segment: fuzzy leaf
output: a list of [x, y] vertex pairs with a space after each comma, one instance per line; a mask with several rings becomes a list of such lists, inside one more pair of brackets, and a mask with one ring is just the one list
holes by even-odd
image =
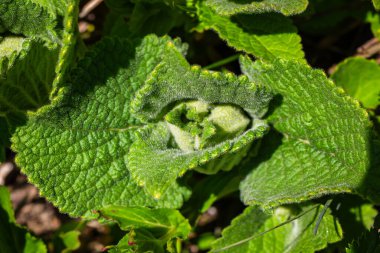
[[278, 105], [268, 119], [283, 136], [282, 143], [265, 161], [260, 161], [241, 184], [242, 198], [245, 203], [270, 206], [301, 201], [323, 195], [344, 192], [367, 192], [365, 181], [371, 178], [367, 175], [371, 165], [371, 131], [367, 113], [361, 108], [357, 101], [345, 95], [343, 89], [335, 87], [320, 70], [313, 70], [304, 64], [279, 60], [270, 65], [259, 62], [253, 63], [246, 57], [241, 60], [242, 69], [254, 83], [269, 86], [277, 96]]
[[139, 120], [129, 113], [130, 102], [148, 75], [161, 59], [170, 45], [177, 44], [180, 51], [185, 49], [176, 41], [172, 42], [168, 37], [160, 38], [153, 36], [148, 36], [136, 47], [127, 41], [107, 39], [99, 43], [78, 65], [69, 78], [69, 85], [61, 90], [59, 96], [54, 99], [51, 105], [42, 108], [34, 115], [30, 117], [27, 125], [18, 129], [13, 138], [13, 148], [18, 154], [15, 160], [32, 182], [38, 186], [42, 194], [46, 197], [63, 211], [75, 216], [82, 215], [91, 215], [87, 212], [110, 204], [132, 206], [167, 207], [179, 207], [189, 190], [174, 184], [167, 193], [158, 201], [149, 196], [131, 179], [128, 166], [128, 153], [135, 131], [142, 126]]
[[[64, 1], [39, 0], [41, 1], [5, 1], [0, 11], [5, 15], [0, 17], [0, 26], [4, 26], [4, 31], [8, 31], [5, 37], [0, 40], [0, 123], [1, 131], [0, 146], [9, 147], [9, 139], [16, 126], [21, 125], [24, 121], [26, 111], [35, 110], [49, 101], [49, 96], [55, 96], [51, 93], [52, 87], [58, 87], [62, 81], [62, 77], [67, 70], [75, 55], [78, 4], [76, 0]], [[31, 37], [32, 38], [10, 35], [9, 32]], [[45, 17], [49, 24], [44, 22]], [[55, 23], [54, 27], [49, 25]]]
[[254, 13], [273, 12], [277, 12], [281, 13], [285, 15], [292, 15], [297, 14], [303, 12], [306, 8], [308, 4], [308, 0], [261, 0], [263, 1], [249, 0], [206, 0], [206, 4], [216, 11], [218, 14], [228, 16], [233, 15], [239, 13]]
[[[243, 109], [253, 120], [252, 126], [236, 137], [224, 140], [209, 147], [193, 150], [184, 150], [184, 148], [169, 148], [171, 133], [165, 124], [151, 126], [141, 130], [136, 141], [132, 144], [130, 153], [129, 166], [132, 176], [140, 184], [145, 186], [147, 191], [157, 198], [180, 176], [190, 169], [198, 168], [217, 159], [225, 159], [219, 162], [223, 168], [215, 167], [219, 169], [203, 169], [203, 173], [212, 174], [220, 170], [229, 170], [246, 154], [245, 150], [253, 140], [261, 137], [266, 131], [266, 124], [259, 119], [267, 109], [271, 95], [259, 86], [254, 86], [243, 76], [239, 78], [230, 74], [221, 74], [216, 72], [202, 71], [197, 67], [190, 68], [189, 64], [178, 54], [167, 54], [166, 60], [153, 71], [150, 78], [137, 94], [133, 104], [132, 111], [144, 121], [153, 121], [162, 118], [163, 110], [175, 102], [186, 100], [197, 100], [210, 105], [214, 103], [223, 104], [232, 104]], [[232, 116], [223, 113], [222, 117], [224, 122], [228, 121], [230, 116], [233, 122], [238, 115]], [[240, 155], [232, 154], [242, 151]], [[184, 137], [179, 133], [184, 143]], [[231, 155], [227, 157], [223, 157], [227, 154]], [[220, 110], [228, 110], [224, 108]]]
[[[221, 239], [217, 240], [214, 244], [211, 252], [226, 252], [233, 253], [248, 252], [252, 253], [259, 252], [266, 252], [270, 253], [283, 252], [313, 252], [325, 248], [327, 244], [339, 241], [341, 238], [342, 232], [339, 224], [329, 212], [325, 213], [320, 224], [316, 236], [313, 232], [316, 222], [322, 210], [323, 205], [308, 211], [312, 208], [308, 206], [301, 209], [293, 209], [284, 207], [280, 207], [274, 210], [272, 214], [265, 213], [256, 207], [247, 207], [244, 212], [232, 221], [231, 225], [224, 230]], [[299, 214], [305, 212], [302, 216], [280, 227], [276, 227], [301, 214]]]
[[0, 14], [0, 32], [5, 32], [7, 31], [19, 35], [23, 35], [33, 37], [39, 37], [56, 42], [59, 42], [59, 34], [57, 30], [59, 26], [58, 22], [59, 16], [64, 16], [66, 5], [65, 1], [59, 0], [3, 0], [1, 5]]
[[35, 110], [49, 101], [49, 95], [54, 77], [54, 64], [57, 60], [58, 56], [58, 48], [51, 48], [47, 46], [40, 40], [33, 40], [20, 37], [7, 36], [0, 43], [0, 138], [0, 146], [6, 147], [10, 145], [9, 139], [14, 131], [16, 126], [21, 125], [25, 120], [25, 113], [29, 110]]
[[302, 50], [301, 39], [297, 33], [297, 29], [292, 23], [290, 19], [280, 14], [267, 13], [257, 14], [241, 14], [228, 17], [222, 16], [201, 2], [197, 6], [197, 11], [200, 22], [199, 30], [206, 29], [211, 29], [216, 31], [222, 39], [226, 40], [227, 44], [237, 49], [253, 55], [258, 58], [270, 61], [277, 58], [304, 60], [304, 54]]
[[357, 57], [355, 58], [349, 58], [344, 61], [338, 65], [336, 70], [331, 77], [337, 85], [342, 87], [349, 95], [357, 99], [362, 103], [364, 107], [369, 108], [375, 109], [380, 103], [380, 66], [374, 61]]
[[42, 241], [30, 235], [27, 230], [17, 225], [16, 222], [13, 211], [8, 190], [4, 187], [0, 185], [0, 252], [25, 253], [46, 253], [47, 251], [46, 247]]

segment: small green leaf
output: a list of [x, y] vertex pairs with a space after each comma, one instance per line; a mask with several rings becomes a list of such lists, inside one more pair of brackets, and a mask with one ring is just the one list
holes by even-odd
[[280, 14], [250, 14], [252, 15], [243, 14], [235, 15], [231, 17], [225, 17], [220, 15], [208, 7], [202, 2], [198, 2], [197, 9], [198, 16], [201, 23], [198, 30], [207, 29], [211, 29], [216, 31], [222, 39], [226, 40], [229, 45], [237, 49], [253, 55], [258, 58], [269, 61], [278, 58], [304, 60], [304, 54], [302, 50], [301, 39], [297, 33], [297, 29], [292, 23], [290, 19]]
[[298, 207], [278, 207], [271, 214], [263, 212], [257, 207], [247, 207], [244, 212], [232, 221], [231, 225], [224, 230], [222, 234], [222, 238], [217, 240], [214, 244], [211, 252], [215, 252], [243, 253], [248, 252], [252, 253], [259, 252], [277, 253], [284, 252], [314, 252], [322, 249], [326, 247], [328, 243], [333, 243], [341, 240], [342, 231], [338, 222], [334, 219], [329, 210], [324, 215], [320, 224], [316, 236], [313, 232], [315, 225], [323, 206], [314, 207], [306, 206], [302, 208]]
[[275, 129], [283, 134], [282, 142], [266, 161], [261, 161], [259, 155], [256, 165], [252, 166], [252, 170], [241, 184], [242, 198], [245, 203], [271, 206], [286, 203], [298, 202], [328, 194], [343, 192], [359, 192], [366, 195], [367, 187], [366, 180], [370, 180], [367, 174], [371, 165], [371, 128], [366, 111], [362, 109], [357, 101], [345, 95], [343, 90], [335, 86], [321, 71], [313, 70], [305, 64], [282, 60], [276, 61], [271, 65], [260, 62], [253, 63], [246, 57], [241, 59], [242, 70], [255, 83], [270, 87], [277, 96], [277, 106], [267, 119], [274, 125]]
[[129, 149], [137, 129], [143, 126], [141, 122], [129, 113], [130, 101], [135, 95], [135, 91], [142, 86], [148, 75], [159, 62], [168, 49], [168, 44], [172, 45], [176, 44], [181, 52], [186, 48], [177, 41], [172, 41], [167, 37], [148, 36], [136, 46], [125, 40], [107, 39], [101, 42], [78, 64], [78, 68], [67, 78], [70, 84], [60, 89], [60, 93], [49, 106], [44, 107], [30, 117], [27, 125], [18, 129], [13, 138], [13, 149], [18, 152], [16, 161], [32, 182], [38, 186], [42, 194], [55, 204], [63, 211], [75, 216], [84, 215], [91, 215], [90, 211], [110, 204], [132, 206], [167, 207], [179, 207], [189, 191], [176, 183], [159, 201], [150, 196], [131, 179], [129, 169], [127, 165]]
[[342, 87], [349, 95], [357, 99], [362, 103], [365, 108], [369, 108], [374, 109], [380, 104], [379, 98], [380, 94], [380, 66], [374, 61], [365, 59], [358, 57], [348, 58], [344, 61], [338, 65], [336, 70], [331, 77], [337, 85]]
[[187, 237], [191, 230], [191, 227], [186, 219], [182, 216], [180, 212], [176, 210], [163, 208], [156, 209], [152, 209], [141, 207], [133, 207], [109, 206], [101, 209], [100, 214], [106, 218], [117, 222], [122, 230], [128, 231], [132, 229], [143, 229], [148, 231], [157, 238], [168, 240], [175, 237], [187, 238]]
[[25, 253], [46, 253], [47, 251], [46, 247], [42, 241], [30, 235], [27, 230], [17, 225], [13, 212], [12, 206], [7, 188], [0, 186], [0, 252]]
[[379, 39], [380, 39], [380, 17], [379, 13], [375, 12], [368, 12], [366, 17], [366, 21], [369, 23], [370, 23], [372, 33], [375, 34], [373, 35]]
[[252, 0], [206, 0], [206, 4], [215, 10], [219, 14], [227, 16], [233, 15], [239, 13], [254, 13], [273, 12], [277, 12], [281, 13], [285, 15], [292, 15], [297, 14], [303, 12], [306, 8], [308, 4], [308, 0], [264, 0], [260, 1]]
[[68, 253], [79, 248], [80, 246], [80, 239], [79, 241], [80, 232], [75, 230], [71, 231], [70, 231], [63, 233], [62, 232], [59, 236], [63, 243], [64, 247], [64, 249], [60, 252], [63, 253]]
[[111, 249], [111, 252], [145, 252], [149, 251], [154, 252], [165, 252], [164, 247], [166, 244], [170, 244], [170, 241], [175, 238], [179, 238], [186, 239], [191, 230], [191, 227], [186, 219], [181, 214], [179, 211], [170, 209], [153, 209], [139, 207], [129, 208], [114, 206], [109, 206], [100, 210], [101, 215], [106, 218], [117, 222], [122, 229], [130, 232], [118, 243], [118, 245]]

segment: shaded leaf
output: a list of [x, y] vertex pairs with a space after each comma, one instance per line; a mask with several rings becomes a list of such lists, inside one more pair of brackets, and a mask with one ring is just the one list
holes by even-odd
[[226, 40], [227, 44], [237, 49], [253, 55], [258, 58], [269, 61], [278, 58], [303, 60], [304, 54], [302, 50], [301, 39], [297, 33], [297, 29], [292, 23], [290, 19], [280, 14], [250, 14], [252, 15], [242, 14], [236, 15], [229, 17], [222, 16], [208, 7], [201, 1], [197, 6], [197, 11], [199, 19], [201, 23], [198, 30], [207, 29], [212, 29], [216, 31], [222, 39]]
[[339, 223], [336, 222], [329, 211], [324, 215], [320, 224], [316, 236], [313, 232], [318, 217], [322, 210], [322, 206], [312, 208], [310, 205], [302, 208], [298, 207], [281, 207], [277, 208], [271, 213], [266, 213], [262, 211], [257, 207], [249, 207], [245, 209], [244, 213], [235, 218], [232, 222], [230, 226], [225, 229], [222, 234], [222, 238], [217, 240], [214, 244], [211, 252], [230, 252], [228, 253], [248, 252], [252, 253], [257, 252], [266, 252], [270, 253], [281, 252], [313, 252], [325, 248], [327, 244], [339, 241], [341, 239], [342, 233]]
[[365, 183], [371, 177], [367, 175], [371, 167], [371, 129], [367, 114], [356, 101], [345, 95], [341, 88], [337, 88], [321, 71], [313, 70], [304, 64], [279, 60], [270, 65], [260, 62], [252, 63], [247, 57], [241, 59], [242, 69], [253, 82], [271, 87], [278, 97], [283, 99], [267, 119], [274, 125], [275, 129], [283, 134], [282, 143], [266, 160], [252, 166], [252, 171], [241, 184], [242, 198], [245, 203], [271, 206], [286, 203], [298, 202], [328, 194], [343, 192], [358, 192], [366, 194], [370, 185]]

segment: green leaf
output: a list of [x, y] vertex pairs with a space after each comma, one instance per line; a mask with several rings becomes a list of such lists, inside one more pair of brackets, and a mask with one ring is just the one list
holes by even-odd
[[373, 35], [379, 39], [380, 39], [380, 17], [379, 13], [375, 12], [368, 12], [366, 18], [366, 22], [370, 23], [372, 34], [373, 32]]
[[144, 229], [148, 231], [157, 238], [164, 240], [169, 240], [175, 237], [187, 238], [187, 237], [191, 230], [191, 227], [186, 219], [181, 215], [179, 211], [165, 208], [156, 209], [152, 209], [141, 207], [132, 207], [128, 208], [119, 206], [109, 206], [103, 208], [99, 211], [102, 216], [117, 222], [122, 230], [128, 231], [132, 229]]
[[179, 207], [189, 191], [184, 187], [174, 184], [161, 199], [157, 200], [150, 196], [131, 179], [127, 164], [129, 149], [137, 129], [143, 126], [140, 121], [129, 113], [131, 99], [135, 96], [135, 91], [140, 88], [147, 76], [159, 62], [168, 49], [175, 50], [170, 45], [176, 44], [181, 52], [186, 49], [177, 41], [171, 41], [168, 37], [160, 38], [148, 35], [137, 47], [127, 41], [114, 39], [107, 39], [101, 42], [81, 61], [68, 79], [69, 83], [60, 90], [60, 94], [53, 100], [51, 105], [42, 108], [35, 114], [30, 117], [27, 125], [18, 129], [13, 138], [13, 148], [17, 153], [16, 162], [28, 176], [30, 181], [39, 187], [41, 194], [45, 196], [63, 211], [75, 216], [83, 215], [90, 216], [89, 211], [110, 204], [132, 206], [167, 207]]
[[379, 99], [380, 93], [380, 67], [375, 61], [357, 57], [352, 58], [348, 58], [338, 65], [335, 71], [331, 77], [334, 82], [345, 90], [348, 95], [359, 100], [365, 108], [370, 108], [375, 109], [380, 103]]
[[63, 233], [62, 232], [59, 236], [62, 241], [64, 248], [61, 252], [62, 253], [68, 253], [79, 248], [80, 246], [80, 242], [79, 238], [80, 234], [80, 231], [72, 230], [74, 231], [70, 231]]
[[271, 214], [263, 212], [257, 207], [247, 207], [244, 212], [232, 221], [231, 225], [225, 229], [222, 234], [222, 238], [217, 240], [214, 244], [211, 252], [227, 252], [231, 253], [248, 252], [252, 253], [257, 252], [268, 252], [272, 253], [281, 252], [314, 252], [322, 249], [326, 247], [328, 243], [333, 243], [341, 240], [342, 232], [339, 223], [335, 220], [328, 210], [323, 216], [318, 228], [317, 235], [313, 231], [316, 225], [317, 220], [322, 211], [322, 206], [315, 207], [307, 206], [302, 208], [280, 207], [276, 208]]
[[[23, 112], [27, 110], [34, 110], [38, 108], [49, 101], [49, 94], [54, 76], [54, 65], [57, 60], [57, 49], [54, 47], [49, 47], [39, 40], [32, 40], [19, 37], [5, 37], [0, 44], [0, 71], [1, 75], [0, 84], [0, 113], [17, 112]], [[12, 47], [9, 46], [11, 42]]]
[[21, 125], [25, 120], [25, 113], [29, 110], [35, 110], [41, 106], [49, 102], [49, 96], [54, 76], [54, 70], [58, 57], [58, 49], [44, 44], [41, 40], [33, 40], [21, 37], [7, 36], [0, 43], [0, 133], [0, 146], [5, 147], [10, 145], [10, 136], [14, 131], [16, 126]]
[[42, 241], [30, 235], [27, 230], [17, 225], [13, 212], [12, 205], [10, 199], [9, 193], [6, 187], [0, 186], [0, 252], [29, 253], [46, 253], [47, 251], [46, 247]]
[[287, 203], [298, 202], [328, 194], [343, 192], [359, 192], [366, 195], [366, 186], [367, 174], [371, 165], [371, 128], [366, 111], [362, 109], [357, 101], [345, 95], [343, 89], [336, 87], [320, 70], [313, 70], [305, 64], [289, 61], [278, 60], [269, 65], [259, 62], [253, 63], [246, 57], [241, 59], [242, 71], [255, 83], [270, 87], [276, 95], [278, 105], [268, 119], [283, 136], [281, 144], [263, 161], [259, 158], [257, 163], [252, 166], [252, 171], [241, 184], [242, 198], [245, 203], [262, 205], [266, 207]]
[[[49, 101], [49, 97], [54, 95], [50, 93], [53, 87], [57, 88], [62, 81], [62, 76], [68, 68], [75, 56], [75, 50], [77, 30], [77, 18], [78, 4], [76, 0], [72, 0], [63, 2], [59, 1], [44, 0], [39, 1], [6, 1], [4, 8], [0, 12], [4, 13], [3, 19], [0, 24], [6, 26], [5, 30], [32, 38], [27, 38], [20, 36], [8, 35], [0, 40], [0, 125], [1, 129], [0, 146], [5, 147], [9, 146], [9, 139], [16, 126], [21, 125], [24, 121], [26, 111], [35, 110]], [[57, 26], [48, 26], [42, 19], [46, 19]]]
[[2, 2], [2, 7], [0, 10], [0, 32], [4, 32], [8, 31], [14, 34], [20, 35], [21, 34], [28, 36], [38, 36], [58, 41], [58, 36], [55, 29], [57, 24], [55, 19], [58, 14], [56, 8], [46, 8], [49, 1], [27, 0], [6, 0]]
[[17, 35], [24, 35], [30, 37], [37, 37], [58, 43], [59, 43], [61, 34], [59, 30], [62, 26], [61, 21], [67, 11], [67, 7], [74, 1], [52, 0], [4, 0], [2, 3], [2, 7], [0, 10], [0, 32], [10, 32]]
[[170, 209], [153, 209], [139, 207], [129, 208], [115, 206], [111, 206], [103, 208], [99, 211], [102, 216], [117, 222], [122, 229], [130, 232], [118, 243], [113, 252], [122, 252], [134, 249], [137, 252], [145, 252], [149, 250], [153, 252], [165, 252], [164, 247], [172, 238], [181, 238], [185, 239], [191, 231], [191, 227], [186, 219], [181, 215], [179, 211]]
[[374, 6], [376, 10], [380, 10], [380, 0], [372, 0]]
[[260, 1], [252, 0], [206, 0], [206, 4], [213, 9], [220, 15], [228, 16], [240, 13], [253, 13], [274, 12], [278, 12], [288, 16], [296, 14], [303, 12], [306, 8], [308, 4], [308, 0], [264, 0]]
[[[183, 175], [188, 169], [196, 169], [202, 173], [213, 174], [220, 170], [229, 170], [245, 156], [246, 152], [253, 140], [261, 137], [267, 130], [266, 124], [259, 119], [267, 109], [271, 95], [259, 86], [252, 85], [246, 77], [237, 77], [230, 74], [221, 74], [216, 72], [202, 71], [196, 66], [192, 68], [180, 55], [168, 53], [165, 59], [152, 73], [149, 79], [137, 94], [132, 106], [133, 113], [144, 121], [154, 121], [162, 118], [163, 109], [178, 101], [188, 100], [203, 101], [181, 104], [165, 115], [166, 124], [153, 125], [140, 130], [136, 140], [131, 147], [129, 165], [132, 177], [141, 185], [145, 185], [147, 192], [158, 198], [179, 177]], [[252, 126], [247, 129], [249, 122], [240, 126], [235, 122], [243, 123], [245, 117], [240, 113], [240, 107], [253, 118]], [[189, 111], [186, 117], [191, 124], [186, 125], [181, 121], [184, 116], [179, 116], [187, 110]], [[170, 147], [170, 140], [173, 136], [177, 144], [177, 148]], [[219, 106], [213, 106], [213, 104], [232, 104], [237, 107]], [[206, 137], [205, 133], [209, 126], [210, 132]], [[222, 121], [218, 123], [217, 117], [221, 117]], [[224, 128], [219, 134], [217, 128]], [[202, 125], [199, 129], [194, 124]], [[213, 108], [210, 113], [207, 108]], [[198, 135], [198, 131], [205, 131]], [[231, 133], [227, 128], [231, 128]]]
[[267, 13], [261, 14], [250, 14], [252, 15], [242, 14], [236, 15], [229, 17], [222, 16], [208, 7], [202, 2], [198, 2], [197, 9], [198, 16], [201, 23], [198, 30], [209, 29], [215, 30], [223, 40], [226, 40], [227, 44], [237, 49], [253, 55], [258, 58], [270, 61], [278, 58], [304, 60], [304, 54], [302, 50], [301, 39], [297, 33], [297, 29], [292, 23], [290, 19], [280, 14]]

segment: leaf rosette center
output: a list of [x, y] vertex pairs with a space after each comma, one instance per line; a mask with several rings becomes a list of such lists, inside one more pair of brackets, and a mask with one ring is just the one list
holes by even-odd
[[182, 103], [173, 108], [165, 117], [165, 120], [170, 131], [175, 140], [175, 144], [183, 151], [192, 151], [205, 149], [205, 148], [214, 146], [228, 139], [231, 139], [237, 137], [245, 131], [251, 122], [250, 118], [239, 107], [232, 105], [214, 105], [201, 101], [192, 101]]

